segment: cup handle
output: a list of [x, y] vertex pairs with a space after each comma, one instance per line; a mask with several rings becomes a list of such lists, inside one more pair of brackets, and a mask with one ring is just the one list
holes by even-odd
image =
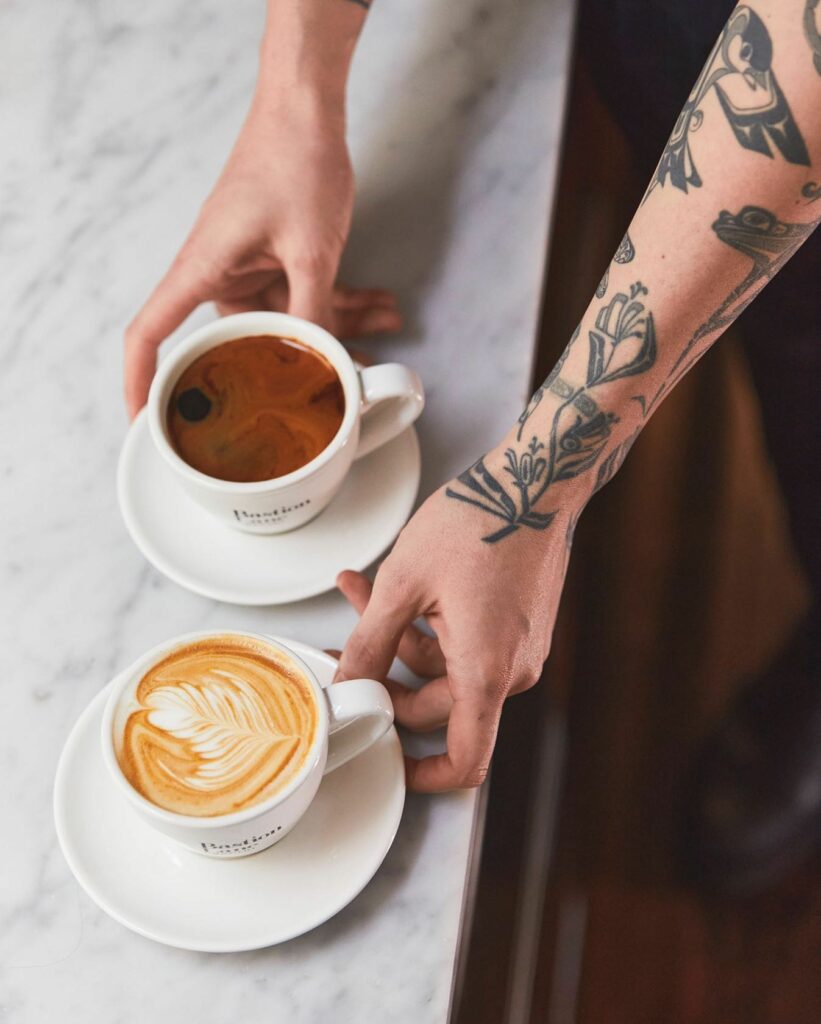
[[355, 455], [356, 459], [368, 454], [397, 436], [417, 419], [424, 407], [424, 393], [420, 377], [409, 368], [397, 363], [385, 363], [359, 370], [362, 394], [362, 415], [359, 444]]
[[325, 688], [330, 711], [329, 745], [325, 774], [335, 770], [369, 747], [383, 736], [392, 725], [394, 718], [393, 706], [389, 694], [383, 685], [375, 680], [355, 679], [333, 684]]

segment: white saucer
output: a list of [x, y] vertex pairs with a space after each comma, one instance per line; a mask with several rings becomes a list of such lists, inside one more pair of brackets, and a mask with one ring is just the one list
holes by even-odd
[[[133, 931], [168, 945], [205, 952], [230, 952], [262, 948], [294, 938], [325, 922], [353, 900], [374, 875], [392, 844], [401, 818], [405, 794], [403, 757], [396, 731], [392, 728], [376, 745], [324, 779], [312, 805], [293, 831], [274, 847], [245, 858], [223, 861], [192, 853], [142, 823], [115, 788], [101, 756], [99, 729], [108, 686], [91, 701], [72, 730], [59, 760], [54, 791], [55, 824], [62, 851], [78, 882], [101, 909]], [[336, 664], [332, 657], [289, 639], [286, 643], [313, 669], [322, 685], [330, 684]]]
[[132, 424], [122, 449], [118, 469], [118, 499], [126, 527], [143, 555], [161, 572], [179, 584], [204, 596], [227, 602], [248, 605], [279, 604], [303, 599], [332, 589], [341, 569], [364, 569], [389, 547], [411, 514], [419, 484], [421, 467], [418, 440], [413, 427], [365, 458], [355, 462], [338, 495], [316, 519], [291, 533], [267, 536], [249, 534], [223, 526], [186, 494], [152, 443], [143, 411]]

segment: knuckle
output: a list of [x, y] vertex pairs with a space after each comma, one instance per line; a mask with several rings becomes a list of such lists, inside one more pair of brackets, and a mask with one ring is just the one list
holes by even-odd
[[408, 597], [413, 591], [412, 578], [410, 573], [397, 560], [388, 558], [380, 567], [374, 581], [373, 595], [378, 602], [390, 606], [394, 606]]
[[489, 765], [485, 764], [478, 764], [480, 765], [471, 766], [462, 771], [459, 776], [459, 783], [462, 788], [477, 788], [483, 784], [487, 777], [489, 770]]
[[333, 272], [336, 262], [336, 257], [328, 245], [320, 244], [313, 245], [303, 243], [294, 248], [290, 256], [290, 263], [292, 270], [309, 277], [323, 277]]
[[512, 686], [509, 692], [510, 696], [518, 695], [528, 691], [534, 687], [535, 681], [530, 681], [529, 677], [524, 677]]
[[525, 671], [520, 678], [517, 684], [517, 691], [525, 691], [531, 689], [537, 684], [541, 677], [541, 666], [538, 668], [532, 668]]
[[373, 647], [367, 636], [355, 633], [351, 635], [343, 655], [343, 661], [345, 666], [353, 664], [357, 665], [371, 663], [375, 655]]
[[179, 293], [189, 294], [193, 297], [202, 298], [221, 280], [223, 265], [221, 261], [213, 256], [203, 254], [199, 249], [192, 246], [183, 248], [178, 254], [164, 280], [165, 285], [172, 288]]
[[401, 570], [395, 557], [390, 556], [382, 562], [377, 571], [374, 581], [374, 586], [381, 585], [381, 586], [396, 585], [401, 582], [404, 574]]
[[509, 689], [508, 681], [504, 672], [488, 673], [479, 677], [476, 686], [478, 693], [485, 702], [492, 706], [499, 704], [503, 701]]
[[508, 681], [503, 679], [496, 679], [493, 683], [489, 684], [486, 692], [489, 704], [494, 708], [500, 708], [508, 694], [510, 690], [510, 685]]

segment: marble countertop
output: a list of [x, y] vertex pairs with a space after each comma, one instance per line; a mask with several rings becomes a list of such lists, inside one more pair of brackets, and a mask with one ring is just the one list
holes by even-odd
[[[75, 883], [59, 851], [52, 822], [51, 789], [59, 751], [80, 711], [117, 670], [144, 650], [176, 632], [221, 627], [267, 631], [322, 646], [342, 646], [355, 616], [335, 593], [286, 607], [247, 609], [205, 600], [177, 587], [146, 564], [125, 532], [115, 500], [115, 464], [127, 426], [121, 398], [121, 330], [174, 255], [235, 136], [252, 88], [264, 4], [174, 0], [161, 4], [34, 0], [3, 5], [0, 15], [4, 156], [0, 166], [0, 320], [0, 478], [2, 482], [0, 593], [3, 660], [0, 813], [0, 1020], [5, 1024], [272, 1021], [306, 1024], [374, 1021], [443, 1024], [447, 1016], [477, 801], [475, 793], [409, 799], [396, 842], [371, 885], [333, 921], [292, 943], [254, 953], [218, 956], [169, 949], [131, 933], [99, 911]], [[420, 370], [429, 404], [419, 425], [423, 457], [422, 497], [466, 465], [500, 437], [526, 400], [557, 155], [570, 40], [571, 0], [519, 0], [513, 3], [378, 0], [369, 17], [355, 63], [351, 91], [351, 136], [360, 192], [344, 275], [349, 282], [396, 287], [408, 322], [402, 337], [373, 346], [379, 358], [399, 358]]]

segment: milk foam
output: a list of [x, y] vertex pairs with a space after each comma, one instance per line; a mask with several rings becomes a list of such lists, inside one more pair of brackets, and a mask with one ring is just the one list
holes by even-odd
[[121, 698], [114, 720], [115, 751], [122, 771], [137, 791], [157, 806], [186, 815], [213, 816], [235, 812], [267, 799], [286, 786], [303, 767], [317, 731], [318, 711], [313, 691], [297, 664], [283, 652], [251, 638], [227, 635], [198, 640], [172, 651], [142, 676]]

